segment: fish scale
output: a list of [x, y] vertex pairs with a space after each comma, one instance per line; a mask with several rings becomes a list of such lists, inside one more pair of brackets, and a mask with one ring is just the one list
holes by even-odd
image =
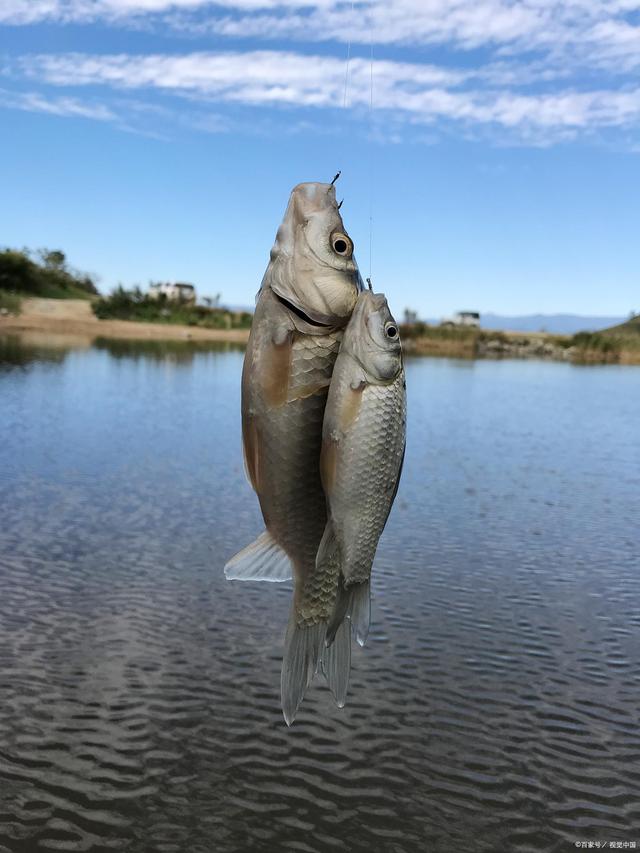
[[293, 561], [302, 581], [296, 590], [296, 611], [301, 614], [300, 624], [314, 624], [330, 613], [333, 603], [331, 596], [333, 584], [321, 581], [315, 566], [316, 553], [326, 522], [326, 502], [320, 478], [318, 461], [320, 454], [323, 417], [330, 378], [342, 335], [340, 330], [327, 335], [296, 336], [292, 348], [289, 387], [286, 403], [270, 411], [269, 419], [264, 419], [261, 430], [263, 453], [261, 472], [263, 487], [260, 498], [272, 535]]
[[323, 659], [325, 631], [337, 597], [338, 568], [330, 563], [325, 571], [316, 567], [316, 555], [327, 521], [326, 501], [319, 472], [323, 419], [329, 385], [344, 330], [362, 287], [350, 237], [346, 234], [332, 184], [302, 183], [293, 190], [262, 281], [244, 361], [242, 381], [242, 428], [246, 472], [259, 499], [266, 530], [225, 564], [225, 575], [232, 580], [285, 580], [294, 575], [294, 596], [285, 640], [281, 681], [282, 708], [286, 722], [290, 725], [321, 660], [330, 687], [336, 696], [334, 656]]
[[333, 374], [325, 412], [320, 469], [328, 506], [328, 519], [316, 560], [317, 566], [330, 574], [332, 565], [337, 559], [340, 569], [334, 610], [327, 626], [326, 640], [330, 647], [340, 641], [334, 656], [341, 697], [346, 696], [349, 662], [345, 641], [348, 620], [360, 645], [366, 642], [370, 619], [370, 576], [377, 546], [395, 497], [404, 457], [406, 426], [406, 390], [401, 347], [397, 328], [383, 294], [361, 293], [345, 333]]
[[398, 423], [404, 424], [406, 420], [406, 401], [404, 376], [402, 372], [395, 381], [387, 385], [368, 385], [362, 393], [362, 401], [357, 415], [344, 441], [341, 459], [342, 463], [336, 487], [341, 505], [358, 507], [357, 518], [352, 512], [346, 515], [344, 526], [344, 559], [349, 571], [347, 585], [368, 580], [380, 533], [388, 515], [391, 496], [390, 492], [394, 487], [404, 451], [404, 429], [398, 429]]

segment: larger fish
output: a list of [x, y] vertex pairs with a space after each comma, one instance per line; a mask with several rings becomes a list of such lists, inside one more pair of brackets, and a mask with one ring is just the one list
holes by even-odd
[[327, 642], [336, 646], [333, 656], [343, 700], [346, 693], [350, 662], [344, 635], [349, 638], [348, 616], [359, 644], [364, 645], [368, 634], [370, 617], [370, 575], [377, 546], [397, 492], [404, 457], [406, 437], [406, 387], [399, 333], [384, 296], [366, 291], [361, 293], [345, 334], [334, 370], [325, 413], [321, 459], [321, 474], [328, 505], [328, 521], [317, 558], [318, 571], [322, 572], [337, 561], [340, 566], [339, 587], [335, 610], [328, 629]]
[[284, 580], [293, 575], [295, 581], [293, 602], [285, 641], [281, 685], [282, 709], [289, 725], [316, 670], [323, 650], [327, 623], [335, 604], [338, 569], [331, 563], [317, 570], [316, 555], [326, 522], [326, 504], [319, 473], [323, 418], [329, 384], [345, 326], [350, 317], [362, 285], [353, 254], [353, 244], [344, 227], [332, 184], [304, 183], [294, 188], [261, 285], [245, 358], [242, 381], [242, 427], [246, 470], [261, 505], [266, 531], [228, 563], [224, 571], [230, 579]]

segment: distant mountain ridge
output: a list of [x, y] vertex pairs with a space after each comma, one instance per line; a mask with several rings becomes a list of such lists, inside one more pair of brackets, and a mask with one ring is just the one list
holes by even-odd
[[[505, 316], [491, 313], [481, 314], [480, 319], [481, 328], [492, 330], [498, 330], [522, 332], [531, 332], [544, 331], [557, 334], [574, 334], [581, 331], [597, 331], [623, 323], [628, 319], [627, 317], [611, 316], [585, 316], [570, 314], [559, 314], [547, 315], [541, 314], [514, 316]], [[428, 323], [439, 324], [440, 320], [429, 320]]]

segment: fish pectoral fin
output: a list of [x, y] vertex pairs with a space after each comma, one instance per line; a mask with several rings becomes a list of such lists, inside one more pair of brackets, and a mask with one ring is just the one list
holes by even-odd
[[228, 580], [283, 582], [290, 580], [292, 576], [292, 562], [286, 553], [276, 542], [268, 531], [264, 531], [258, 538], [228, 561], [224, 568], [225, 575]]
[[326, 623], [306, 626], [299, 626], [296, 621], [294, 605], [286, 634], [281, 677], [281, 699], [283, 715], [287, 725], [291, 725], [308, 687], [316, 673], [321, 659], [325, 639]]
[[262, 358], [259, 368], [259, 381], [266, 404], [270, 407], [276, 408], [286, 403], [289, 396], [289, 389], [292, 357], [293, 335], [291, 331], [286, 330], [283, 334], [274, 338], [263, 351]]
[[257, 422], [254, 417], [247, 415], [243, 420], [243, 456], [245, 472], [250, 484], [256, 493], [259, 494], [260, 488], [259, 465], [260, 456], [259, 452], [260, 444]]
[[349, 619], [343, 619], [336, 632], [330, 645], [326, 646], [323, 653], [321, 665], [330, 690], [338, 707], [342, 708], [345, 704], [350, 673], [351, 661], [351, 635]]

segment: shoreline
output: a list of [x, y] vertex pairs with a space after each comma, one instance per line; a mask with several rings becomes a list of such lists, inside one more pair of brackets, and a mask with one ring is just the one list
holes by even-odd
[[[92, 312], [90, 299], [50, 299], [33, 297], [22, 299], [21, 314], [0, 314], [0, 334], [17, 334], [37, 345], [89, 347], [101, 339], [146, 342], [212, 343], [245, 346], [249, 337], [249, 329], [214, 329], [167, 323], [124, 320], [100, 320]], [[489, 360], [512, 359], [530, 359], [579, 364], [617, 364], [640, 365], [640, 348], [629, 346], [623, 341], [611, 351], [575, 346], [572, 337], [541, 332], [492, 331], [477, 329], [446, 329], [421, 325], [420, 329], [400, 324], [404, 351], [407, 356], [425, 356]]]
[[249, 334], [248, 329], [210, 329], [165, 323], [154, 323], [124, 320], [100, 320], [92, 313], [90, 300], [66, 300], [35, 298], [23, 298], [21, 314], [0, 316], [0, 333], [38, 333], [58, 338], [73, 339], [76, 344], [89, 346], [98, 338], [151, 341], [206, 341], [226, 343], [246, 344]]

